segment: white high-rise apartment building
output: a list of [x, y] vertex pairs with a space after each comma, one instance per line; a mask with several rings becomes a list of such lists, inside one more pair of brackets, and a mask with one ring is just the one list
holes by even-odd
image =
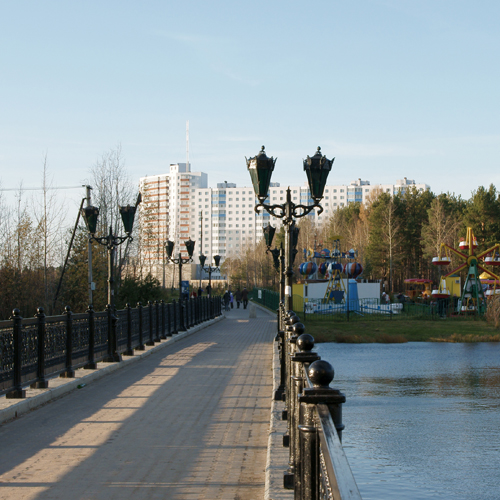
[[[141, 221], [140, 238], [141, 259], [143, 266], [162, 282], [165, 275], [172, 276], [173, 264], [166, 266], [164, 248], [166, 241], [170, 240], [174, 242], [174, 253], [177, 258], [179, 251], [183, 258], [188, 257], [184, 243], [189, 238], [192, 231], [190, 213], [190, 203], [192, 190], [200, 188], [206, 188], [208, 177], [206, 173], [190, 171], [190, 166], [185, 163], [170, 164], [170, 173], [161, 175], [147, 176], [140, 179], [140, 189], [142, 196], [142, 202], [140, 206]], [[190, 266], [186, 266], [186, 279], [190, 278]]]
[[[224, 258], [238, 255], [242, 250], [254, 245], [263, 237], [262, 229], [270, 223], [278, 228], [283, 224], [281, 219], [272, 217], [262, 209], [258, 215], [253, 209], [258, 202], [251, 187], [239, 187], [230, 183], [219, 183], [216, 188], [193, 189], [190, 206], [191, 238], [196, 242], [196, 246], [211, 260], [212, 256], [217, 254]], [[321, 206], [324, 210], [319, 216], [315, 210], [308, 215], [318, 224], [328, 219], [333, 212], [354, 202], [365, 203], [372, 192], [386, 192], [392, 195], [403, 192], [412, 187], [421, 191], [428, 190], [429, 186], [425, 184], [416, 184], [415, 181], [405, 178], [393, 184], [370, 185], [369, 181], [355, 180], [350, 185], [326, 186]], [[310, 205], [314, 204], [306, 182], [303, 186], [290, 186], [292, 201], [297, 204]], [[287, 188], [277, 183], [271, 183], [266, 204], [272, 205], [285, 203]]]
[[[160, 278], [163, 270], [163, 246], [167, 238], [175, 242], [174, 254], [178, 255], [179, 249], [186, 257], [184, 243], [189, 237], [196, 242], [194, 263], [198, 263], [197, 256], [201, 253], [208, 257], [206, 265], [213, 262], [213, 255], [221, 255], [221, 262], [229, 256], [236, 256], [249, 247], [253, 247], [263, 236], [262, 230], [270, 223], [279, 229], [282, 220], [272, 217], [265, 211], [255, 212], [254, 207], [258, 203], [252, 187], [238, 187], [233, 183], [218, 183], [216, 188], [208, 188], [207, 173], [192, 173], [185, 163], [170, 165], [170, 174], [141, 178], [141, 190], [143, 197], [141, 212], [145, 221], [141, 233], [142, 239], [149, 242], [144, 248], [144, 257], [156, 270], [156, 276]], [[403, 193], [412, 187], [420, 191], [431, 189], [428, 185], [404, 178], [393, 184], [381, 184], [371, 185], [369, 181], [358, 179], [349, 185], [330, 185], [326, 186], [321, 204], [324, 210], [319, 216], [315, 210], [309, 214], [318, 224], [328, 219], [333, 212], [354, 202], [365, 203], [372, 192]], [[309, 205], [313, 203], [307, 183], [302, 186], [290, 186], [292, 201], [297, 204]], [[283, 187], [278, 183], [271, 183], [266, 204], [283, 204], [286, 200], [287, 187]], [[200, 277], [193, 274], [193, 279]]]

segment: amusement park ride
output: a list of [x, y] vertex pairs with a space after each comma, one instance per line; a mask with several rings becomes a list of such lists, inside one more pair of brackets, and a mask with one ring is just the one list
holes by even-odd
[[438, 299], [449, 299], [451, 295], [449, 290], [446, 286], [446, 278], [447, 278], [465, 269], [467, 270], [466, 278], [458, 306], [457, 313], [466, 313], [470, 312], [480, 314], [484, 314], [486, 310], [486, 298], [489, 294], [484, 292], [482, 283], [480, 277], [480, 271], [493, 279], [487, 281], [494, 286], [492, 292], [496, 293], [496, 287], [500, 282], [500, 277], [495, 274], [483, 266], [500, 266], [500, 244], [496, 244], [483, 252], [476, 254], [477, 240], [473, 234], [472, 228], [468, 227], [466, 238], [459, 243], [459, 251], [444, 243], [441, 243], [438, 257], [432, 258], [432, 264], [440, 267], [449, 265], [451, 262], [450, 252], [457, 256], [462, 262], [459, 266], [440, 278], [440, 284], [438, 289], [432, 291], [432, 297]]
[[[344, 274], [349, 278], [356, 278], [361, 274], [363, 269], [361, 264], [354, 262], [357, 252], [352, 249], [347, 252], [342, 252], [340, 248], [340, 240], [333, 240], [333, 250], [324, 249], [319, 252], [304, 249], [305, 258], [320, 258], [325, 260], [319, 266], [313, 261], [301, 263], [298, 271], [308, 279], [312, 279], [315, 273], [319, 272], [328, 282], [323, 301], [324, 304], [332, 301], [336, 303], [341, 303], [345, 301], [346, 293], [346, 288], [341, 274]], [[343, 265], [342, 261], [346, 261]]]

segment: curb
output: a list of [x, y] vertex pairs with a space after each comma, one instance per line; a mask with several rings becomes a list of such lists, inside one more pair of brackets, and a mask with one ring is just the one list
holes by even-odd
[[284, 402], [274, 400], [274, 394], [278, 387], [280, 382], [280, 365], [279, 358], [278, 343], [274, 341], [273, 354], [273, 387], [271, 411], [266, 467], [265, 472], [265, 493], [264, 500], [293, 500], [294, 496], [294, 491], [283, 488], [283, 476], [288, 467], [288, 461], [289, 457], [288, 448], [283, 447], [282, 438], [287, 429], [287, 422], [280, 419], [285, 406]]
[[69, 379], [57, 377], [49, 378], [49, 383], [54, 385], [46, 389], [34, 389], [26, 388], [26, 398], [18, 400], [11, 399], [7, 400], [4, 396], [0, 397], [0, 425], [10, 420], [14, 419], [51, 401], [61, 397], [84, 385], [88, 384], [133, 363], [137, 362], [149, 356], [157, 351], [216, 323], [226, 318], [222, 315], [214, 319], [177, 334], [164, 340], [154, 346], [146, 347], [146, 351], [134, 351], [137, 353], [132, 356], [125, 356], [121, 362], [109, 363], [99, 362], [96, 370], [86, 370], [82, 368], [75, 370], [75, 378]]
[[[282, 420], [282, 412], [285, 408], [285, 402], [274, 400], [274, 395], [280, 383], [280, 367], [278, 343], [273, 340], [273, 357], [272, 368], [273, 384], [271, 410], [265, 474], [265, 489], [264, 500], [293, 500], [294, 496], [294, 491], [283, 488], [283, 476], [288, 467], [289, 453], [287, 448], [283, 447], [282, 439], [287, 430], [287, 422]], [[257, 303], [253, 302], [256, 307], [272, 316], [277, 316], [273, 311]]]

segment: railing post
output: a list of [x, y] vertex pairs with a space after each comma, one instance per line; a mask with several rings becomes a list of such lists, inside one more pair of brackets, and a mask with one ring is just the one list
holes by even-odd
[[128, 303], [127, 302], [125, 307], [127, 312], [127, 348], [123, 354], [129, 356], [133, 356], [134, 354], [134, 350], [132, 347], [132, 309], [130, 304]]
[[138, 323], [140, 324], [138, 325], [139, 331], [139, 345], [134, 349], [138, 350], [142, 350], [141, 351], [145, 350], [145, 346], [143, 340], [143, 307], [141, 302], [137, 302], [137, 306], [139, 319]]
[[280, 366], [280, 384], [276, 391], [275, 390], [274, 399], [276, 401], [282, 401], [284, 396], [285, 386], [285, 363], [284, 342], [285, 332], [281, 330], [278, 332], [275, 340], [278, 342], [278, 346]]
[[155, 332], [155, 336], [154, 340], [155, 342], [159, 342], [161, 341], [160, 334], [161, 325], [160, 321], [159, 306], [159, 302], [155, 299], [154, 304], [155, 312], [154, 312], [156, 319], [155, 326], [156, 324]]
[[334, 370], [331, 364], [323, 360], [317, 360], [310, 365], [307, 372], [313, 387], [306, 387], [298, 398], [301, 406], [300, 411], [300, 443], [298, 460], [301, 465], [301, 476], [300, 480], [301, 500], [317, 500], [319, 496], [319, 444], [315, 422], [316, 414], [316, 404], [326, 404], [331, 412], [335, 412], [337, 421], [333, 422], [340, 433], [343, 428], [341, 421], [341, 406], [346, 400], [345, 396], [338, 390], [328, 387], [334, 376]]
[[83, 369], [97, 369], [97, 364], [95, 360], [95, 322], [93, 305], [89, 304], [86, 312], [88, 315], [87, 322], [88, 320], [88, 330], [89, 334], [88, 341], [88, 360]]
[[160, 339], [165, 339], [167, 338], [166, 333], [166, 326], [165, 307], [165, 303], [163, 299], [162, 298], [160, 302], [161, 316], [161, 330]]
[[181, 295], [178, 300], [177, 302], [178, 306], [178, 324], [179, 322], [178, 332], [181, 332], [186, 331], [184, 320], [184, 301]]
[[21, 381], [22, 369], [22, 318], [20, 315], [20, 310], [16, 308], [13, 311], [11, 319], [13, 320], [13, 346], [14, 350], [13, 365], [14, 363], [13, 372], [13, 390], [6, 394], [6, 398], [11, 399], [16, 399], [25, 398], [26, 391], [22, 389]]
[[37, 361], [37, 381], [31, 384], [31, 388], [42, 389], [48, 388], [49, 385], [47, 380], [45, 378], [45, 347], [46, 325], [44, 310], [44, 307], [39, 307], [35, 316], [38, 320], [37, 329], [38, 333], [37, 338], [37, 342], [38, 346], [37, 353], [38, 360]]
[[[293, 325], [299, 322], [299, 318], [291, 311], [285, 321], [286, 326], [285, 331], [284, 343], [285, 357], [285, 368], [286, 372], [285, 381], [285, 389], [284, 393], [285, 409], [283, 412], [283, 420], [287, 420], [288, 410], [290, 403], [291, 364], [290, 360], [291, 350], [295, 348], [295, 344], [290, 344], [290, 339]], [[283, 438], [283, 445], [288, 447], [289, 440], [288, 442], [289, 436], [288, 432], [289, 428], [289, 424], [287, 424], [287, 434]]]
[[172, 335], [172, 308], [170, 303], [168, 304], [166, 304], [167, 312], [167, 337], [173, 336]]
[[[293, 442], [295, 435], [295, 430], [294, 426], [298, 423], [293, 419], [296, 412], [296, 408], [298, 404], [297, 400], [296, 383], [295, 379], [298, 375], [296, 368], [296, 363], [291, 363], [297, 347], [296, 344], [298, 337], [304, 333], [304, 324], [297, 322], [287, 326], [288, 337], [288, 356], [289, 362], [288, 366], [287, 389], [287, 408], [286, 412], [287, 426], [287, 434], [285, 434], [283, 444], [289, 447], [289, 467], [287, 471], [284, 475], [284, 487], [288, 489], [293, 489], [294, 485], [294, 473], [295, 451], [293, 447]], [[289, 317], [289, 323], [294, 322], [297, 317]]]
[[[298, 350], [291, 358], [292, 366], [292, 377], [293, 385], [291, 389], [293, 403], [289, 412], [290, 426], [290, 448], [289, 473], [293, 474], [295, 494], [295, 498], [301, 498], [301, 462], [299, 459], [300, 449], [300, 443], [298, 426], [300, 421], [300, 405], [298, 401], [298, 397], [303, 391], [306, 368], [312, 363], [320, 359], [320, 356], [312, 350], [314, 346], [314, 338], [308, 334], [301, 334], [296, 340], [296, 346]], [[293, 326], [294, 330], [299, 329], [298, 326], [302, 323], [298, 323]]]
[[147, 346], [154, 346], [153, 333], [153, 318], [152, 307], [153, 305], [151, 301], [148, 301], [148, 312], [147, 312], [149, 319], [149, 338], [147, 342], [146, 343]]
[[176, 301], [174, 300], [172, 300], [172, 305], [171, 303], [173, 315], [173, 334], [177, 334], [178, 333], [177, 322], [177, 308]]
[[67, 378], [74, 378], [75, 374], [72, 364], [73, 346], [72, 321], [72, 314], [70, 306], [65, 306], [66, 322], [66, 366], [64, 371], [60, 375], [60, 377]]
[[108, 349], [107, 356], [102, 360], [105, 362], [121, 362], [121, 357], [119, 353], [118, 355], [117, 344], [116, 325], [118, 318], [114, 313], [113, 307], [109, 304], [106, 305], [106, 310], [108, 317]]

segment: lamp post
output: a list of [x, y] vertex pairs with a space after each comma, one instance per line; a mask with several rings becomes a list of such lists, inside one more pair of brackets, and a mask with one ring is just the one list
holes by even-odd
[[[174, 246], [174, 242], [168, 240], [165, 245], [167, 255], [167, 259], [174, 264], [179, 266], [179, 300], [181, 305], [183, 299], [182, 294], [182, 265], [192, 262], [193, 258], [193, 251], [196, 243], [189, 238], [188, 240], [184, 242], [188, 253], [188, 258], [182, 258], [180, 251], [177, 258], [172, 258]], [[184, 323], [184, 315], [180, 311], [180, 331], [185, 331], [186, 329]]]
[[117, 342], [115, 329], [117, 318], [115, 315], [114, 290], [114, 255], [116, 250], [119, 245], [128, 240], [133, 241], [131, 235], [137, 206], [140, 201], [140, 195], [135, 206], [119, 206], [119, 210], [126, 235], [120, 236], [114, 234], [110, 225], [108, 236], [99, 237], [95, 235], [97, 228], [97, 222], [99, 214], [99, 208], [91, 206], [82, 208], [82, 214], [89, 232], [89, 240], [93, 240], [102, 245], [107, 247], [108, 253], [108, 287], [107, 304], [106, 308], [108, 311], [108, 352], [103, 361], [108, 362], [120, 361], [121, 358], [117, 351]]
[[260, 209], [266, 210], [272, 216], [283, 219], [283, 223], [285, 227], [285, 248], [284, 252], [285, 282], [285, 292], [284, 301], [286, 310], [291, 310], [292, 284], [293, 271], [292, 267], [295, 256], [299, 230], [296, 226], [294, 219], [304, 217], [314, 209], [318, 208], [318, 215], [324, 210], [319, 203], [322, 199], [328, 175], [332, 167], [334, 159], [329, 160], [321, 154], [321, 150], [318, 146], [316, 154], [303, 160], [303, 166], [307, 176], [313, 205], [296, 204], [292, 202], [291, 191], [288, 186], [285, 204], [264, 204], [268, 194], [270, 182], [276, 159], [266, 156], [264, 145], [258, 155], [252, 158], [246, 159], [247, 167], [250, 174], [255, 194], [259, 201], [254, 209], [257, 214]]
[[285, 290], [284, 267], [284, 251], [282, 242], [279, 248], [270, 249], [272, 243], [276, 230], [277, 229], [273, 227], [270, 224], [263, 229], [265, 241], [267, 248], [266, 253], [271, 253], [273, 258], [273, 262], [275, 269], [279, 276], [279, 296], [280, 304], [284, 299]]
[[[211, 289], [212, 291], [211, 282], [211, 275], [213, 271], [220, 271], [219, 267], [221, 256], [217, 255], [213, 256], [215, 266], [213, 267], [209, 265], [205, 267], [206, 258], [208, 258], [204, 255], [202, 253], [199, 257], [199, 259], [201, 266], [201, 270], [209, 273], [209, 277], [208, 294], [210, 298], [211, 296]], [[201, 277], [201, 272], [200, 275]]]

